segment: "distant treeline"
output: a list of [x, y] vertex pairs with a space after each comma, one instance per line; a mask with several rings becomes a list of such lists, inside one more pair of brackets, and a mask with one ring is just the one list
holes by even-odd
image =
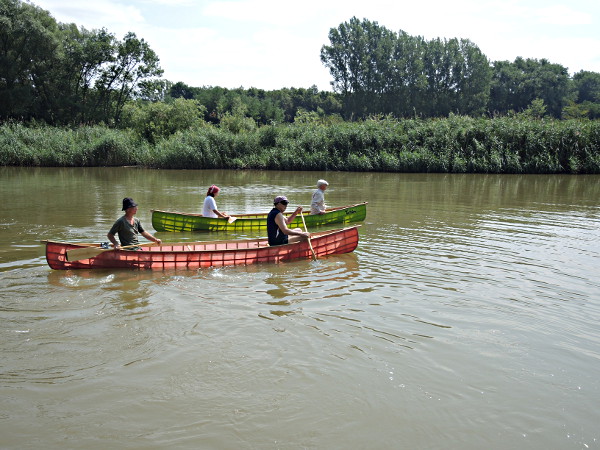
[[600, 121], [578, 120], [540, 120], [523, 115], [495, 118], [474, 118], [451, 115], [446, 119], [397, 119], [386, 117], [324, 125], [315, 123], [266, 125], [241, 133], [233, 133], [222, 127], [209, 126], [189, 128], [159, 140], [153, 145], [131, 130], [120, 130], [99, 126], [70, 129], [54, 127], [28, 127], [22, 124], [6, 124], [0, 127], [0, 165], [35, 166], [102, 166], [135, 165], [154, 168], [191, 169], [216, 169], [328, 170], [359, 171], [540, 174], [545, 173], [600, 174]]
[[[200, 117], [204, 123], [223, 124], [231, 131], [242, 131], [267, 124], [315, 121], [322, 123], [359, 120], [380, 114], [403, 118], [446, 117], [450, 114], [493, 117], [523, 112], [533, 107], [541, 115], [556, 118], [600, 118], [600, 73], [582, 71], [571, 77], [564, 66], [544, 60], [516, 58], [514, 62], [498, 61], [491, 63], [475, 44], [466, 39], [430, 40], [391, 31], [371, 21], [353, 18], [330, 30], [329, 43], [321, 48], [320, 59], [332, 75], [333, 93], [315, 88], [286, 88], [270, 91], [253, 88], [194, 87], [163, 79], [158, 56], [145, 41], [130, 32], [121, 41], [106, 30], [87, 30], [74, 24], [59, 23], [46, 11], [22, 0], [0, 0], [0, 123], [10, 121], [67, 126], [103, 124], [112, 127], [127, 128], [149, 118], [156, 118], [155, 128], [143, 131], [150, 140], [186, 126]], [[193, 120], [180, 116], [182, 124], [161, 116], [172, 109], [176, 98], [194, 101]]]
[[421, 37], [411, 36], [401, 30], [396, 33], [365, 19], [360, 21], [355, 17], [329, 32], [330, 45], [322, 46], [320, 59], [330, 70], [335, 91], [340, 93], [344, 101], [344, 116], [360, 118], [375, 113], [392, 114], [398, 117], [442, 117], [451, 113], [476, 116], [485, 115], [502, 115], [512, 112], [523, 112], [535, 99], [544, 101], [548, 114], [555, 118], [600, 118], [600, 74], [582, 71], [571, 78], [566, 67], [544, 60], [517, 58], [514, 62], [498, 61], [491, 63], [475, 44], [466, 39], [435, 39], [428, 41]]

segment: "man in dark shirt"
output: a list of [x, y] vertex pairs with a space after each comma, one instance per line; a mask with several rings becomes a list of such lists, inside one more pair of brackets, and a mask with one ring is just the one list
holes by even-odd
[[[274, 200], [274, 207], [267, 216], [267, 229], [269, 244], [270, 246], [281, 245], [297, 241], [302, 238], [306, 239], [310, 237], [309, 233], [303, 232], [300, 228], [290, 229], [286, 226], [293, 221], [297, 214], [302, 211], [302, 207], [297, 207], [293, 214], [286, 218], [283, 214], [285, 211], [289, 202], [285, 196], [277, 196]], [[292, 238], [288, 238], [288, 236], [292, 236]]]
[[[132, 198], [124, 198], [122, 211], [125, 211], [125, 215], [118, 219], [113, 225], [107, 235], [116, 250], [117, 248], [139, 244], [137, 235], [142, 235], [147, 239], [161, 245], [161, 240], [153, 236], [143, 228], [139, 219], [134, 216], [138, 209], [138, 205], [134, 202]], [[115, 236], [118, 233], [120, 244], [116, 241]]]

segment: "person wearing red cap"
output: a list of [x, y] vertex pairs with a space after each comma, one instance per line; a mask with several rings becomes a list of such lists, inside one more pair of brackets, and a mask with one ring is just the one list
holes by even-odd
[[[301, 230], [300, 228], [290, 229], [286, 226], [302, 211], [302, 207], [298, 206], [292, 215], [286, 218], [284, 217], [283, 213], [286, 209], [289, 202], [285, 196], [277, 196], [274, 200], [274, 207], [267, 216], [267, 229], [269, 245], [281, 245], [297, 241], [303, 238], [309, 238], [310, 234]], [[287, 236], [293, 236], [290, 238]]]
[[[123, 205], [122, 209], [126, 213], [114, 223], [107, 235], [107, 237], [113, 245], [116, 250], [123, 246], [139, 245], [138, 235], [142, 235], [147, 239], [160, 245], [162, 241], [143, 229], [139, 219], [134, 217], [138, 209], [138, 204], [131, 198], [128, 197], [123, 199]], [[120, 245], [115, 238], [118, 233]], [[137, 250], [137, 248], [133, 248], [130, 250]]]
[[215, 185], [211, 185], [208, 190], [206, 197], [203, 204], [203, 210], [202, 215], [206, 217], [210, 217], [215, 218], [219, 217], [226, 218], [230, 217], [226, 213], [218, 211], [216, 203], [215, 198], [220, 193], [220, 188]]

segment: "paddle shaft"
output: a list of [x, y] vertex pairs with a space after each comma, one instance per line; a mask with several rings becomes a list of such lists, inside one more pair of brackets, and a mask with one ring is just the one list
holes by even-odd
[[[309, 237], [307, 238], [309, 245], [311, 251], [313, 256], [314, 260], [317, 260], [317, 257], [312, 245], [311, 239], [309, 234]], [[308, 232], [303, 214], [302, 215], [302, 211], [300, 211], [300, 215], [304, 226], [305, 232], [309, 233]]]
[[[71, 262], [80, 260], [85, 259], [89, 259], [95, 257], [104, 252], [118, 250], [114, 248], [110, 249], [104, 249], [100, 247], [85, 247], [75, 249], [67, 250], [66, 255], [66, 259]], [[124, 249], [141, 246], [141, 244], [136, 244], [120, 247], [119, 250]], [[145, 244], [148, 245], [155, 245], [155, 243]]]

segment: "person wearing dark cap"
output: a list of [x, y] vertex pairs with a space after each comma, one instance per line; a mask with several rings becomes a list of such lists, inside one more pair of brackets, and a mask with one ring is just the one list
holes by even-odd
[[277, 196], [274, 200], [274, 206], [267, 217], [267, 225], [268, 241], [270, 246], [281, 245], [297, 241], [303, 238], [309, 238], [310, 234], [301, 230], [300, 228], [290, 229], [286, 226], [303, 210], [300, 206], [296, 208], [293, 214], [286, 218], [283, 214], [285, 211], [289, 202], [285, 196]]
[[203, 210], [202, 215], [205, 217], [210, 217], [215, 218], [220, 217], [225, 218], [229, 217], [226, 213], [218, 211], [215, 199], [215, 197], [219, 195], [220, 189], [217, 185], [211, 185], [208, 190], [203, 204]]
[[[162, 241], [144, 230], [139, 219], [134, 217], [137, 211], [138, 204], [131, 198], [128, 197], [123, 199], [123, 204], [122, 209], [126, 213], [114, 223], [107, 235], [107, 237], [113, 245], [116, 250], [117, 248], [139, 244], [138, 235], [142, 235], [147, 239], [160, 245]], [[118, 234], [120, 244], [114, 237]]]

